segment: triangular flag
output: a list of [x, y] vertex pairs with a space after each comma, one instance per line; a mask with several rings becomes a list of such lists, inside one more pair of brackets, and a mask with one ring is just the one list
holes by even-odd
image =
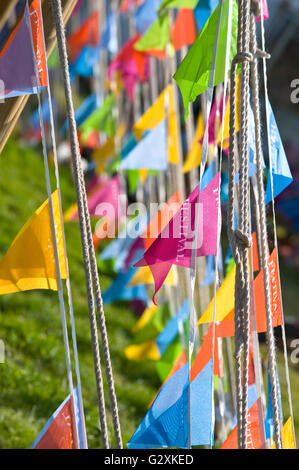
[[173, 85], [168, 85], [162, 92], [157, 99], [152, 105], [141, 117], [133, 127], [134, 133], [139, 140], [147, 130], [153, 130], [162, 120], [167, 119], [168, 123], [167, 141], [168, 151], [168, 159], [170, 163], [177, 164], [179, 160], [178, 153], [179, 142], [177, 132], [177, 118], [175, 113], [174, 90]]
[[[138, 269], [129, 284], [131, 286], [142, 284], [148, 285], [149, 284], [154, 284], [154, 280], [151, 272], [149, 267], [145, 266]], [[164, 282], [165, 285], [174, 286], [177, 284], [176, 279], [175, 273], [173, 269], [171, 269], [168, 274]]]
[[[259, 423], [258, 400], [249, 408], [247, 416], [247, 424], [248, 428], [247, 435], [247, 449], [262, 449], [262, 441], [260, 431]], [[238, 429], [236, 425], [235, 427], [229, 435], [228, 437], [221, 447], [221, 449], [238, 449], [238, 439], [237, 435], [238, 433]]]
[[[6, 294], [35, 289], [48, 289], [57, 290], [56, 271], [54, 252], [50, 219], [49, 204], [47, 199], [43, 204], [26, 223], [12, 243], [5, 255], [0, 262], [0, 294]], [[61, 275], [62, 279], [66, 279], [67, 277], [63, 239], [58, 193], [56, 190], [52, 196], [52, 200], [58, 247], [58, 251]]]
[[159, 9], [159, 10], [163, 10], [165, 8], [177, 8], [194, 9], [196, 6], [198, 2], [198, 0], [164, 0]]
[[[218, 233], [218, 215], [219, 193], [219, 172], [208, 185], [199, 193], [198, 185], [166, 227], [162, 231], [157, 238], [145, 252], [143, 258], [134, 266], [139, 267], [149, 265], [155, 280], [155, 291], [153, 301], [156, 294], [161, 287], [172, 265], [173, 264], [190, 268], [191, 259], [191, 255], [194, 248], [192, 241], [196, 230], [197, 230], [196, 243], [196, 257], [212, 254], [216, 254], [216, 249]], [[200, 213], [197, 219], [198, 225], [194, 230], [196, 208]]]
[[[189, 391], [189, 363], [186, 363], [166, 381], [147, 413], [145, 417], [127, 444], [129, 449], [138, 449], [172, 447], [187, 448], [189, 439], [188, 399]], [[210, 361], [203, 371], [191, 382], [190, 387], [191, 445], [211, 445], [212, 429], [212, 361]]]
[[[284, 425], [282, 431], [282, 445], [283, 449], [295, 449], [294, 437], [291, 416]], [[276, 449], [276, 448], [275, 441], [271, 447], [271, 449]]]
[[165, 51], [170, 37], [170, 24], [168, 11], [158, 17], [150, 27], [136, 43], [134, 46], [135, 50], [140, 52], [143, 51], [149, 53], [149, 54], [154, 51]]
[[204, 126], [202, 112], [199, 115], [196, 129], [191, 148], [187, 155], [186, 160], [183, 167], [183, 173], [187, 173], [193, 169], [199, 167], [201, 160], [201, 150], [202, 150], [201, 146], [200, 141], [204, 135]]
[[95, 111], [80, 125], [79, 129], [82, 133], [82, 138], [83, 142], [86, 141], [90, 133], [95, 130], [104, 132], [108, 137], [114, 136], [116, 132], [116, 125], [115, 118], [113, 114], [113, 109], [115, 105], [115, 97], [112, 93], [105, 98], [105, 99], [101, 107], [100, 107]]
[[70, 53], [70, 61], [74, 63], [77, 59], [84, 46], [97, 46], [99, 39], [100, 33], [99, 28], [100, 24], [99, 11], [95, 11], [89, 15], [89, 16], [80, 26], [77, 30], [68, 37], [67, 42]]
[[[198, 95], [207, 90], [208, 86], [210, 72], [213, 60], [213, 49], [220, 11], [219, 5], [211, 15], [204, 27], [177, 70], [174, 77], [181, 91], [185, 109], [185, 118], [187, 118], [189, 111], [189, 103], [194, 101]], [[228, 22], [229, 1], [225, 0], [223, 4], [220, 25], [220, 32], [216, 60], [214, 86], [224, 81], [224, 77], [225, 65]], [[230, 63], [236, 54], [237, 44], [237, 34], [238, 12], [237, 2], [233, 0], [233, 8], [232, 31], [230, 57]]]
[[145, 169], [166, 171], [168, 167], [167, 135], [167, 125], [165, 120], [163, 120], [151, 131], [145, 135], [145, 136], [121, 162], [121, 168], [126, 170], [133, 169]]
[[196, 38], [196, 33], [194, 15], [192, 10], [188, 9], [181, 9], [178, 13], [174, 24], [172, 30], [172, 39], [175, 50], [179, 50], [184, 47], [193, 44]]
[[[269, 114], [269, 122], [270, 142], [269, 157], [271, 160], [272, 167], [273, 189], [273, 196], [274, 198], [280, 194], [284, 189], [292, 183], [293, 179], [288, 163], [274, 115], [269, 101], [268, 100]], [[268, 204], [272, 200], [271, 181], [270, 174], [269, 172], [265, 197], [265, 203]]]
[[26, 4], [24, 14], [15, 26], [0, 53], [0, 99], [3, 100], [7, 98], [30, 94], [37, 93], [37, 87], [31, 35], [31, 27], [30, 16], [27, 3]]
[[151, 319], [155, 314], [160, 307], [157, 306], [153, 304], [149, 306], [148, 306], [142, 314], [141, 316], [137, 322], [132, 329], [132, 333], [136, 334], [137, 333], [145, 327], [145, 326]]
[[[73, 400], [69, 395], [53, 414], [36, 439], [30, 449], [74, 449], [76, 448], [83, 449], [87, 447], [84, 441], [85, 432], [84, 417], [81, 415], [79, 403], [78, 388], [76, 387], [73, 393]], [[78, 447], [75, 447], [75, 439], [74, 435], [75, 431], [75, 425], [76, 427], [79, 441], [78, 443]], [[72, 409], [72, 405], [75, 415], [76, 423], [74, 423]]]

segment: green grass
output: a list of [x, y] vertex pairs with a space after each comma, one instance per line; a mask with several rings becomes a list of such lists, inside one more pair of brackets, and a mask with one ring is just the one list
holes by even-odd
[[[0, 338], [5, 342], [6, 354], [5, 363], [0, 365], [0, 448], [28, 448], [51, 415], [68, 394], [61, 324], [57, 292], [49, 291], [30, 291], [0, 297]], [[151, 401], [160, 383], [153, 363], [134, 364], [127, 361], [124, 355], [124, 348], [130, 343], [131, 337], [130, 331], [136, 320], [136, 315], [123, 303], [105, 306], [107, 325], [124, 443], [127, 442], [145, 414], [147, 404]], [[0, 210], [1, 227], [0, 248], [0, 256], [5, 253], [13, 239], [26, 221], [47, 197], [46, 193], [43, 161], [41, 156], [30, 149], [21, 148], [11, 139], [1, 155], [0, 186], [1, 203]], [[93, 367], [91, 341], [79, 228], [77, 223], [69, 223], [65, 226], [76, 322], [77, 336], [89, 448], [99, 448], [101, 444], [97, 406], [97, 398]], [[63, 167], [60, 172], [64, 211], [75, 201], [75, 194], [69, 169]], [[100, 272], [101, 289], [105, 290], [111, 282], [111, 273], [104, 274]], [[111, 416], [108, 412], [110, 438], [113, 445], [113, 433]], [[108, 397], [106, 382], [105, 384], [106, 397]]]
[[[0, 296], [0, 337], [5, 343], [6, 352], [5, 363], [0, 365], [0, 448], [29, 448], [47, 420], [68, 394], [63, 342], [57, 293], [50, 291], [34, 291]], [[154, 363], [149, 361], [138, 364], [127, 361], [123, 352], [131, 340], [131, 329], [136, 321], [136, 316], [124, 302], [105, 306], [107, 326], [124, 444], [128, 441], [145, 414], [147, 407], [160, 385]], [[1, 155], [0, 180], [0, 216], [1, 222], [0, 257], [4, 254], [15, 236], [27, 220], [46, 198], [44, 169], [41, 154], [20, 147], [11, 139]], [[66, 233], [76, 324], [88, 442], [90, 448], [101, 448], [96, 389], [94, 375], [84, 272], [78, 223], [68, 223], [66, 227]], [[75, 201], [75, 194], [69, 169], [63, 167], [60, 172], [64, 211]], [[287, 314], [291, 314], [296, 294], [296, 284], [292, 275], [285, 283], [282, 275]], [[298, 368], [292, 366], [291, 375], [297, 431], [299, 436]], [[100, 270], [101, 289], [105, 290], [112, 281], [112, 272]], [[282, 397], [285, 406], [286, 400], [286, 390], [281, 356], [279, 356], [279, 366], [282, 385]], [[114, 446], [111, 416], [108, 412], [110, 439]], [[105, 382], [105, 393], [108, 398], [107, 387]]]

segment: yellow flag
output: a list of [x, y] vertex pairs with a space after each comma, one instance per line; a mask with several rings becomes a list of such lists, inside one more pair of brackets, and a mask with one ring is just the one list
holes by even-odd
[[132, 333], [135, 334], [144, 328], [144, 327], [150, 320], [153, 317], [159, 307], [153, 304], [146, 308], [146, 309], [142, 314], [140, 318], [139, 318], [137, 322], [132, 329]]
[[160, 353], [158, 348], [154, 340], [152, 340], [139, 344], [127, 346], [129, 347], [125, 348], [125, 353], [126, 357], [130, 360], [137, 361], [148, 359], [153, 360], [159, 360], [160, 358]]
[[[172, 83], [162, 92], [150, 108], [145, 112], [134, 126], [134, 132], [138, 140], [142, 139], [143, 133], [147, 130], [153, 130], [163, 119], [168, 118], [168, 159], [170, 163], [177, 164], [179, 160], [178, 153], [179, 145], [177, 131], [177, 120], [175, 112], [174, 99], [174, 91]], [[168, 111], [167, 116], [165, 112], [166, 108]]]
[[[221, 126], [220, 127], [217, 140], [217, 143], [220, 147], [221, 143], [221, 138], [222, 128], [223, 126], [223, 148], [225, 149], [229, 147], [229, 133], [230, 111], [230, 100], [228, 97], [224, 118], [223, 125]], [[235, 119], [236, 132], [238, 132], [240, 128], [240, 73], [236, 78], [236, 121]]]
[[139, 172], [139, 176], [142, 184], [144, 185], [144, 183], [145, 183], [148, 172], [148, 170], [146, 169], [140, 169]]
[[[235, 281], [236, 265], [235, 264], [216, 293], [216, 304], [215, 321], [219, 322], [225, 319], [230, 312], [234, 309]], [[214, 307], [214, 300], [213, 298], [208, 307], [199, 320], [197, 324], [208, 323], [213, 321]]]
[[186, 158], [186, 160], [183, 167], [183, 173], [186, 173], [195, 168], [199, 166], [201, 161], [201, 155], [202, 147], [199, 141], [203, 137], [204, 133], [204, 126], [202, 113], [201, 112], [198, 118], [197, 126], [192, 144], [192, 146]]
[[[291, 417], [289, 417], [282, 430], [282, 445], [283, 449], [295, 449], [294, 437]], [[275, 441], [271, 447], [271, 449], [276, 449], [276, 448]]]
[[[56, 272], [55, 263], [54, 251], [50, 221], [49, 206], [48, 200], [46, 200], [27, 222], [21, 230], [0, 262], [0, 294], [5, 294], [34, 289], [48, 289], [57, 290]], [[66, 279], [67, 275], [60, 212], [58, 196], [58, 192], [56, 190], [52, 196], [53, 209], [58, 247], [59, 260], [62, 278]]]
[[97, 165], [96, 169], [98, 174], [103, 172], [108, 162], [109, 158], [114, 157], [117, 151], [116, 146], [117, 138], [122, 139], [125, 133], [125, 127], [123, 124], [118, 127], [116, 137], [112, 137], [107, 140], [102, 146], [95, 150], [92, 154], [92, 158]]
[[[129, 284], [129, 286], [134, 286], [142, 284], [154, 284], [154, 279], [150, 269], [148, 266], [144, 266], [146, 267], [140, 267], [136, 272], [131, 280]], [[174, 286], [176, 285], [174, 272], [172, 267], [163, 283], [166, 285]]]

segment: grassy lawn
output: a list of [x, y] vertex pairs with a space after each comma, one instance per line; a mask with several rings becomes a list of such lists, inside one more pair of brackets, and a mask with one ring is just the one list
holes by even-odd
[[[57, 293], [49, 291], [34, 291], [3, 296], [0, 296], [0, 338], [5, 342], [6, 354], [5, 363], [0, 365], [0, 448], [29, 448], [47, 420], [68, 394], [62, 334]], [[147, 407], [160, 384], [154, 363], [148, 362], [137, 364], [127, 361], [124, 355], [124, 349], [131, 341], [131, 329], [136, 321], [136, 315], [123, 303], [106, 306], [105, 311], [120, 414], [124, 444], [127, 442], [145, 414]], [[46, 198], [44, 169], [41, 156], [29, 149], [21, 148], [11, 139], [1, 155], [0, 184], [1, 203], [0, 208], [1, 229], [0, 246], [0, 256], [5, 253], [13, 239], [26, 221]], [[78, 224], [70, 223], [66, 225], [66, 232], [77, 333], [88, 441], [89, 448], [99, 448], [101, 444], [98, 422], [97, 400], [94, 376], [84, 273]], [[64, 211], [76, 200], [69, 169], [61, 168], [61, 180]], [[291, 372], [295, 416], [298, 416], [297, 424], [297, 434], [299, 435], [299, 403], [297, 399], [299, 380], [298, 370], [293, 365]], [[292, 314], [290, 305], [294, 301], [296, 293], [296, 283], [291, 279], [285, 286], [284, 296], [288, 314]], [[106, 289], [112, 281], [111, 273], [99, 271], [102, 290]], [[279, 367], [282, 371], [281, 376], [283, 401], [286, 402], [286, 389], [282, 367], [282, 357], [279, 357]], [[111, 442], [113, 446], [111, 415], [108, 414]]]

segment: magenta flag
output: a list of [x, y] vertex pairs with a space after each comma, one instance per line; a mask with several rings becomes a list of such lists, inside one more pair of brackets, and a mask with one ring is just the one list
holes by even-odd
[[[268, 7], [267, 0], [260, 0], [260, 1], [263, 5], [263, 14], [264, 20], [267, 20], [269, 17]], [[257, 17], [257, 21], [261, 21], [261, 17]]]
[[[195, 247], [193, 240], [197, 232], [196, 243], [196, 256], [216, 255], [218, 230], [219, 188], [220, 178], [219, 172], [204, 189], [199, 194], [199, 186], [197, 186], [165, 228], [160, 233], [156, 239], [144, 254], [143, 258], [135, 264], [135, 267], [149, 266], [155, 281], [155, 291], [153, 299], [155, 304], [155, 295], [161, 287], [170, 269], [173, 264], [185, 267], [190, 268], [192, 254]], [[196, 209], [197, 211], [197, 228], [195, 233]]]

